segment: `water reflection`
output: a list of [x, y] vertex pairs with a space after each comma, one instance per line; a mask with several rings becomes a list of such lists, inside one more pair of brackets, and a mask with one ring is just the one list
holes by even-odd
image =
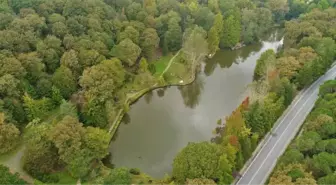
[[232, 51], [230, 50], [226, 50], [218, 51], [215, 56], [212, 57], [214, 58], [209, 59], [205, 62], [206, 64], [204, 68], [204, 72], [206, 76], [210, 76], [214, 71], [215, 70], [218, 63], [221, 68], [229, 68], [234, 64], [238, 64], [244, 61], [250, 56], [259, 51], [263, 47], [262, 43], [258, 43], [258, 44], [249, 45], [241, 49], [236, 50]]
[[148, 105], [150, 103], [153, 97], [153, 91], [150, 91], [144, 95], [144, 98]]
[[216, 123], [219, 118], [230, 115], [233, 110], [242, 102], [246, 95], [246, 86], [252, 82], [253, 72], [257, 60], [262, 53], [268, 49], [275, 49], [282, 45], [282, 41], [276, 41], [248, 46], [236, 51], [218, 51], [212, 59], [205, 62], [203, 66], [204, 72], [199, 74], [194, 83], [187, 86], [181, 87], [172, 86], [164, 89], [159, 89], [148, 93], [131, 106], [129, 113], [132, 123], [128, 124], [121, 124], [117, 132], [118, 139], [111, 143], [110, 150], [113, 156], [113, 163], [117, 166], [122, 166], [140, 168], [143, 172], [147, 173], [156, 178], [162, 178], [165, 173], [171, 173], [173, 160], [177, 153], [190, 142], [196, 142], [210, 140], [213, 136], [212, 132], [216, 127]]
[[129, 124], [131, 122], [131, 118], [129, 114], [127, 113], [125, 113], [123, 117], [121, 122], [125, 124]]
[[167, 89], [167, 87], [163, 88], [161, 88], [157, 90], [157, 93], [158, 97], [163, 97], [165, 93], [165, 92]]
[[200, 96], [204, 88], [204, 79], [201, 77], [203, 76], [198, 75], [193, 83], [186, 86], [181, 86], [177, 88], [179, 89], [185, 105], [186, 106], [190, 108], [195, 108], [199, 103], [201, 96]]

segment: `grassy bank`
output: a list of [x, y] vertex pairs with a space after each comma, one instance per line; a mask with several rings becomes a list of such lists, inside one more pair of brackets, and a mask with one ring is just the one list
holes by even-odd
[[156, 61], [155, 64], [156, 71], [154, 75], [158, 82], [153, 85], [153, 86], [142, 89], [137, 92], [132, 93], [128, 93], [123, 105], [123, 108], [119, 109], [115, 118], [108, 128], [112, 139], [119, 126], [125, 113], [127, 113], [130, 105], [136, 101], [148, 92], [152, 90], [169, 86], [176, 86], [187, 85], [193, 82], [195, 78], [195, 72], [190, 73], [190, 72], [185, 65], [181, 63], [179, 58], [181, 53], [179, 50], [174, 56], [170, 55], [165, 56]]

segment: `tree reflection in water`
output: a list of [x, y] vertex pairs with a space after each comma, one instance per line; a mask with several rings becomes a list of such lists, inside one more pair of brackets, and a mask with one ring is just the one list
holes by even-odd
[[201, 94], [204, 88], [204, 79], [199, 75], [198, 74], [194, 82], [188, 85], [178, 87], [183, 98], [184, 102], [185, 105], [190, 108], [195, 108], [198, 104], [200, 100]]
[[214, 71], [217, 65], [219, 64], [221, 68], [227, 68], [231, 67], [233, 63], [239, 64], [237, 63], [243, 62], [251, 55], [252, 55], [256, 52], [260, 51], [262, 47], [262, 43], [258, 43], [258, 44], [249, 45], [244, 47], [244, 48], [232, 51], [233, 50], [219, 50], [213, 57], [213, 58], [206, 60], [205, 63], [204, 72], [206, 76], [210, 76]]
[[165, 92], [167, 89], [167, 87], [163, 87], [165, 88], [161, 88], [157, 90], [157, 93], [158, 97], [163, 97], [165, 93]]
[[153, 91], [151, 91], [147, 92], [144, 96], [144, 98], [147, 104], [149, 104], [151, 101], [153, 97]]
[[131, 122], [131, 118], [129, 114], [127, 113], [125, 113], [122, 119], [122, 123], [127, 124], [129, 124]]

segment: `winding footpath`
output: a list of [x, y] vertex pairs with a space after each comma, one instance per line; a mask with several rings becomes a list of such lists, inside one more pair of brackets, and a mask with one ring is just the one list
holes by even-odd
[[[125, 101], [124, 104], [127, 104], [129, 105], [133, 102], [130, 102], [130, 100], [139, 98], [140, 97], [150, 90], [158, 87], [158, 83], [155, 83], [152, 87], [146, 88], [134, 93], [128, 93]], [[121, 108], [117, 114], [116, 118], [112, 124], [109, 129], [109, 133], [111, 134], [111, 137], [113, 137], [120, 123], [125, 112], [125, 110]], [[168, 63], [168, 64], [160, 76], [160, 78], [162, 78], [164, 74], [168, 71], [175, 59], [179, 54], [181, 51], [180, 49], [170, 60]]]
[[290, 106], [278, 120], [272, 130], [259, 145], [254, 156], [247, 162], [241, 172], [242, 173], [241, 177], [233, 184], [246, 185], [259, 185], [265, 183], [276, 164], [278, 159], [283, 153], [286, 149], [288, 145], [296, 135], [304, 121], [312, 109], [318, 97], [319, 86], [328, 80], [334, 79], [336, 76], [336, 66], [333, 66], [331, 69], [316, 81], [308, 88], [300, 92]]

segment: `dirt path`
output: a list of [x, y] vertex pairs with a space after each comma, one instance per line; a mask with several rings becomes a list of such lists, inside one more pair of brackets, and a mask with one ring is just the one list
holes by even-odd
[[28, 182], [28, 183], [33, 184], [34, 180], [30, 175], [25, 172], [22, 168], [21, 160], [24, 152], [25, 146], [23, 145], [21, 145], [13, 154], [7, 157], [6, 158], [6, 159], [0, 161], [0, 164], [2, 164], [10, 168], [10, 171], [16, 173], [16, 172], [20, 174], [21, 178]]
[[[142, 91], [146, 91], [146, 92], [153, 88], [155, 88], [158, 84], [159, 83], [155, 83], [152, 87], [140, 90], [140, 91], [130, 94], [131, 93], [127, 94], [127, 97], [124, 103], [128, 103], [130, 99], [133, 99], [145, 93]], [[116, 117], [116, 118], [113, 123], [109, 129], [109, 133], [112, 134], [113, 137], [114, 133], [111, 133], [114, 131], [115, 125], [120, 123], [121, 122], [121, 118], [123, 115], [124, 110], [122, 109], [120, 109]], [[168, 71], [172, 64], [174, 60], [179, 54], [181, 51], [180, 49], [170, 60], [167, 66], [160, 76], [161, 77]]]

